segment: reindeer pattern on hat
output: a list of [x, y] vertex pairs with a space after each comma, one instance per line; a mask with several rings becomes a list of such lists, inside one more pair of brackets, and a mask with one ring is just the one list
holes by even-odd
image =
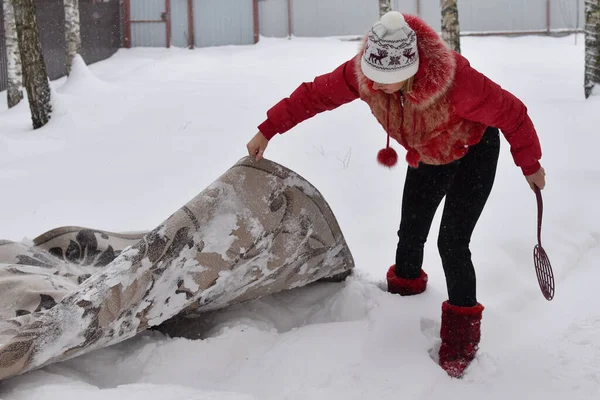
[[416, 48], [410, 43], [414, 43], [416, 34], [411, 31], [406, 39], [398, 40], [387, 40], [381, 39], [372, 29], [365, 49], [366, 61], [374, 68], [384, 71], [389, 71], [408, 67], [418, 61], [418, 54]]

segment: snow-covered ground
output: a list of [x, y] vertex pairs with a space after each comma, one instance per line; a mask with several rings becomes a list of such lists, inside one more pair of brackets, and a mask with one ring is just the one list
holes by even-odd
[[[583, 39], [532, 37], [514, 38], [462, 38], [463, 54], [480, 70], [522, 99], [527, 105], [542, 141], [547, 179], [542, 240], [552, 262], [557, 282], [556, 298], [550, 303], [541, 296], [534, 272], [532, 252], [536, 241], [536, 198], [512, 160], [504, 140], [495, 187], [471, 243], [478, 276], [478, 297], [485, 306], [480, 354], [462, 380], [451, 380], [427, 354], [436, 345], [441, 302], [446, 299], [445, 284], [436, 245], [439, 212], [426, 247], [425, 268], [431, 277], [428, 292], [407, 299], [380, 291], [386, 270], [394, 259], [405, 163], [390, 171], [376, 165], [376, 152], [385, 145], [385, 135], [364, 103], [358, 101], [320, 115], [273, 139], [264, 156], [297, 171], [320, 190], [334, 210], [355, 258], [358, 274], [344, 283], [319, 285], [298, 289], [213, 314], [205, 340], [172, 339], [153, 331], [111, 347], [1, 383], [0, 397], [7, 400], [136, 399], [152, 400], [413, 399], [597, 399], [600, 394], [600, 297], [598, 293], [600, 249], [600, 167], [598, 163], [600, 97], [583, 98]], [[334, 38], [283, 40], [263, 38], [257, 46], [196, 49], [123, 49], [110, 59], [87, 67], [79, 64], [71, 78], [53, 82], [54, 113], [50, 124], [32, 132], [26, 103], [6, 111], [5, 93], [0, 93], [0, 239], [27, 240], [58, 225], [79, 225], [114, 231], [150, 230], [245, 155], [245, 146], [263, 120], [267, 109], [302, 83], [331, 70], [354, 54], [359, 44]]]

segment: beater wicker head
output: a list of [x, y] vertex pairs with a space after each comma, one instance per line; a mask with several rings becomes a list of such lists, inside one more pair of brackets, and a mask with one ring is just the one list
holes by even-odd
[[553, 271], [548, 256], [541, 243], [541, 232], [543, 209], [543, 203], [540, 189], [536, 186], [534, 187], [537, 200], [538, 210], [537, 238], [538, 242], [534, 249], [534, 265], [539, 285], [543, 295], [549, 301], [553, 299], [555, 292], [555, 283]]

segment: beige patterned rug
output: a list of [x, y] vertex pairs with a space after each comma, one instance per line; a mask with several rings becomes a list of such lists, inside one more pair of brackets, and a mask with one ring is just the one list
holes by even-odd
[[61, 227], [42, 234], [30, 243], [0, 242], [0, 380], [13, 376], [123, 341], [177, 316], [214, 310], [325, 279], [341, 280], [349, 275], [355, 263], [333, 213], [317, 189], [295, 172], [268, 160], [257, 161], [246, 156], [153, 230], [134, 234], [120, 234], [79, 227]]

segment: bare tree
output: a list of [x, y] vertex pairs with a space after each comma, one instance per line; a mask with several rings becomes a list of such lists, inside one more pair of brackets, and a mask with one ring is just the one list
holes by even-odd
[[452, 49], [459, 53], [461, 52], [460, 45], [460, 30], [457, 0], [443, 0], [442, 5], [442, 38]]
[[79, 5], [79, 0], [64, 0], [65, 16], [65, 32], [67, 52], [67, 61], [66, 65], [67, 71], [67, 75], [70, 74], [73, 60], [80, 51], [81, 47], [80, 22]]
[[392, 10], [391, 4], [391, 0], [379, 0], [379, 4], [380, 16], [382, 16], [388, 12]]
[[21, 61], [19, 52], [18, 39], [15, 23], [13, 7], [10, 0], [3, 0], [3, 8], [6, 44], [6, 51], [8, 71], [8, 78], [7, 99], [8, 107], [11, 108], [18, 104], [23, 99], [22, 86], [22, 78]]
[[46, 68], [42, 52], [36, 16], [36, 12], [34, 0], [12, 0], [14, 11], [19, 44], [20, 55], [22, 63], [24, 85], [26, 89], [30, 106], [32, 120], [34, 129], [44, 126], [50, 120], [51, 106], [50, 102], [51, 95]]
[[600, 83], [600, 0], [585, 0], [585, 13], [586, 17], [585, 26], [585, 74], [584, 83], [585, 99], [590, 96], [595, 85]]

